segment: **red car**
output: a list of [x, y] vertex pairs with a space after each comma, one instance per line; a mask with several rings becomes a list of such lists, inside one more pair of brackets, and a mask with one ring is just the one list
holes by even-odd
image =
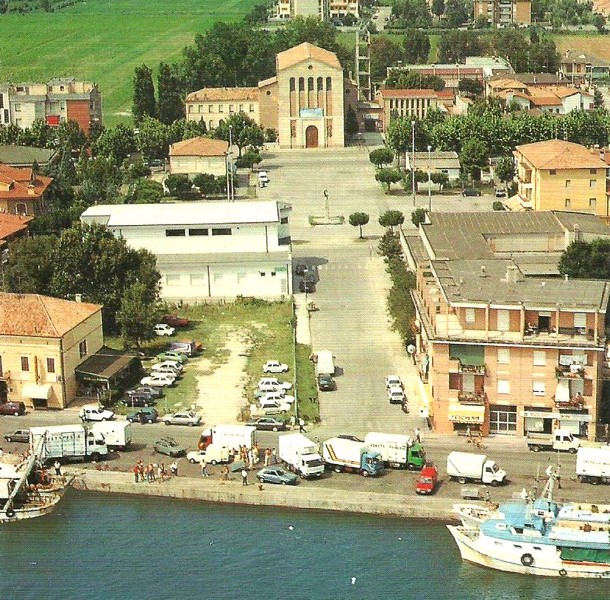
[[161, 320], [161, 323], [163, 323], [173, 327], [186, 327], [189, 325], [189, 321], [187, 318], [174, 315], [164, 315]]
[[416, 483], [416, 494], [432, 494], [435, 492], [438, 482], [438, 470], [436, 466], [425, 466], [421, 471], [418, 479]]

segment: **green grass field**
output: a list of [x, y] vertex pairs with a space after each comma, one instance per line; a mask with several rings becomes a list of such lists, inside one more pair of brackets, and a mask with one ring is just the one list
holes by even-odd
[[191, 43], [196, 33], [204, 32], [213, 22], [220, 20], [239, 20], [259, 0], [163, 0], [163, 4], [138, 0], [91, 0], [55, 13], [12, 14], [0, 16], [0, 81], [46, 81], [55, 76], [72, 75], [80, 79], [96, 81], [103, 93], [104, 124], [112, 125], [129, 117], [132, 100], [132, 80], [135, 67], [144, 63], [156, 70], [159, 61], [172, 62], [179, 58], [183, 47]]

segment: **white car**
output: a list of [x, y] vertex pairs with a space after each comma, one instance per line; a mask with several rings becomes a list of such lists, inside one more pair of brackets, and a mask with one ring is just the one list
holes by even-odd
[[176, 377], [170, 374], [165, 373], [153, 372], [148, 376], [144, 377], [140, 382], [141, 385], [147, 385], [160, 387], [171, 386], [175, 383]]
[[289, 371], [289, 366], [276, 360], [267, 361], [263, 367], [263, 373], [284, 373]]
[[172, 336], [175, 332], [175, 328], [172, 327], [166, 324], [156, 324], [153, 329], [154, 329], [154, 333], [158, 336]]
[[167, 425], [185, 425], [194, 427], [200, 425], [202, 417], [191, 411], [180, 411], [173, 414], [166, 414], [163, 418], [163, 422]]
[[79, 417], [84, 421], [107, 421], [113, 419], [116, 414], [112, 411], [108, 410], [98, 406], [83, 406], [79, 413]]
[[260, 188], [266, 187], [270, 180], [269, 181], [268, 173], [265, 171], [260, 171], [258, 174], [258, 184]]
[[259, 398], [259, 403], [264, 409], [264, 404], [269, 403], [283, 404], [284, 403], [291, 405], [295, 400], [294, 396], [284, 394], [280, 392], [268, 392]]
[[262, 389], [266, 387], [271, 387], [283, 389], [287, 390], [292, 388], [292, 384], [290, 382], [280, 381], [279, 379], [272, 377], [264, 377], [259, 380], [257, 385], [258, 389]]
[[158, 363], [154, 363], [150, 368], [154, 371], [161, 370], [166, 367], [173, 369], [178, 372], [183, 372], [184, 368], [183, 364], [178, 361], [172, 360], [165, 360]]
[[384, 378], [386, 379], [385, 380], [386, 388], [397, 387], [403, 389], [403, 384], [400, 377], [397, 375], [389, 375]]
[[405, 398], [404, 392], [402, 388], [397, 386], [389, 387], [387, 393], [388, 394], [389, 402], [392, 404], [402, 404]]
[[278, 400], [267, 399], [269, 400], [261, 400], [260, 404], [261, 408], [265, 410], [265, 414], [276, 414], [277, 412], [288, 411], [290, 410], [292, 404], [281, 402], [276, 401]]

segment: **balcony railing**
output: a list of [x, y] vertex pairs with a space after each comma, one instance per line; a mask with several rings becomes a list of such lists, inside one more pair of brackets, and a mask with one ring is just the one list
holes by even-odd
[[486, 402], [486, 394], [483, 392], [478, 393], [476, 392], [470, 392], [458, 391], [458, 402], [465, 404], [484, 405]]
[[556, 378], [566, 379], [564, 378], [573, 379], [584, 379], [585, 375], [585, 369], [584, 365], [576, 364], [571, 365], [559, 365], [555, 367]]

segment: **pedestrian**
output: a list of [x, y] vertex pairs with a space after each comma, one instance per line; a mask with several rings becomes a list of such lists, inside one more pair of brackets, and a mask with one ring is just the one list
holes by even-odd
[[201, 469], [202, 477], [205, 478], [209, 477], [209, 474], [207, 470], [207, 462], [204, 460], [202, 460], [201, 463]]
[[414, 430], [414, 436], [415, 440], [417, 443], [421, 443], [421, 432], [418, 426]]
[[271, 452], [270, 448], [266, 448], [265, 450], [264, 457], [264, 466], [267, 467], [269, 466], [269, 462], [271, 457]]
[[157, 477], [160, 483], [162, 481], [165, 475], [165, 468], [164, 463], [161, 463], [158, 467], [157, 473]]
[[170, 466], [170, 471], [172, 475], [177, 477], [178, 475], [178, 465], [176, 461], [174, 461]]
[[251, 468], [254, 466], [254, 455], [253, 450], [254, 449], [250, 448], [247, 453], [247, 465], [250, 469]]
[[241, 472], [242, 480], [242, 486], [247, 486], [248, 484], [248, 473], [246, 469], [244, 467]]
[[258, 464], [260, 459], [260, 451], [257, 443], [256, 442], [253, 448], [253, 454], [254, 464]]
[[273, 448], [272, 449], [272, 462], [273, 464], [277, 464], [277, 452], [275, 447]]
[[139, 466], [137, 463], [133, 468], [134, 477], [135, 483], [138, 483], [139, 481]]
[[472, 442], [471, 435], [471, 430], [469, 426], [466, 429], [467, 443], [471, 443]]
[[155, 482], [155, 468], [153, 464], [149, 464], [148, 474], [149, 476], [149, 482]]
[[299, 418], [299, 432], [303, 433], [304, 431], [305, 433], [307, 432], [305, 428], [305, 423], [303, 419], [304, 418]]
[[290, 428], [291, 430], [295, 428], [296, 420], [296, 418], [293, 414], [290, 418]]
[[53, 465], [55, 470], [55, 474], [58, 476], [61, 476], [61, 463], [57, 460], [56, 459]]
[[226, 481], [228, 481], [229, 477], [229, 469], [228, 465], [226, 465], [222, 468], [221, 473], [221, 478], [223, 482]]

